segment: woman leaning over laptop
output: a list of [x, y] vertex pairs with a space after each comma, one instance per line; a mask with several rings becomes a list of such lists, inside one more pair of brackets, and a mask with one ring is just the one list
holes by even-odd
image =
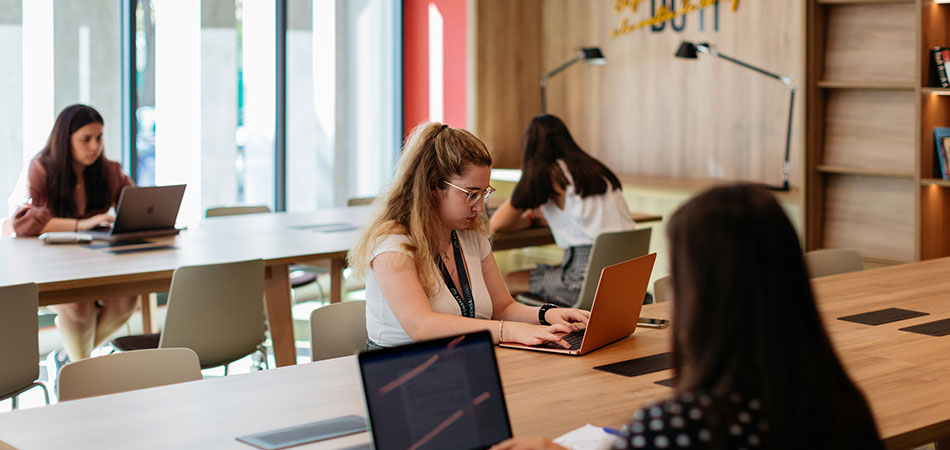
[[[641, 407], [621, 433], [615, 448], [774, 449], [883, 449], [872, 414], [863, 395], [844, 370], [825, 331], [817, 309], [796, 232], [779, 204], [767, 190], [747, 184], [714, 188], [690, 200], [672, 216], [668, 229], [674, 303], [672, 337], [674, 372], [677, 382], [672, 397]], [[562, 448], [545, 439], [515, 438], [492, 448], [500, 450]]]
[[496, 342], [515, 342], [534, 346], [548, 340], [569, 348], [555, 333], [574, 331], [576, 323], [586, 323], [589, 312], [569, 308], [531, 307], [516, 303], [510, 295], [494, 259], [488, 239], [484, 203], [494, 190], [489, 185], [492, 158], [484, 143], [467, 131], [436, 123], [427, 123], [417, 127], [406, 141], [395, 177], [389, 191], [376, 200], [375, 215], [364, 228], [357, 244], [348, 255], [348, 261], [357, 273], [366, 276], [366, 323], [369, 340], [367, 348], [388, 347], [416, 341], [480, 330], [489, 330]]
[[[103, 151], [103, 118], [93, 107], [77, 104], [65, 108], [57, 117], [45, 147], [29, 163], [26, 198], [13, 214], [13, 227], [18, 236], [33, 236], [52, 231], [80, 231], [89, 230], [101, 224], [109, 224], [115, 219], [108, 212], [117, 202], [123, 188], [133, 185], [131, 179], [122, 172], [120, 163], [105, 158]], [[65, 348], [70, 360], [75, 361], [89, 357], [91, 352], [127, 321], [135, 309], [137, 296], [88, 302], [56, 305], [48, 307], [57, 314], [56, 323], [62, 335]], [[57, 367], [64, 362], [60, 357]]]

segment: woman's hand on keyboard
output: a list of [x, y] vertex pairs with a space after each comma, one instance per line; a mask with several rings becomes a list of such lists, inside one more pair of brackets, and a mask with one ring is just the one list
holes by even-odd
[[[560, 324], [568, 326], [572, 332], [586, 327], [590, 316], [590, 312], [586, 310], [582, 310], [570, 308], [551, 308], [546, 311], [545, 318], [551, 325]], [[583, 324], [584, 327], [580, 327], [573, 324]]]
[[533, 325], [521, 322], [513, 322], [504, 321], [503, 342], [516, 342], [522, 344], [531, 346], [541, 344], [545, 342], [551, 342], [566, 348], [570, 348], [570, 345], [559, 336], [555, 334], [559, 332], [568, 333], [573, 331], [571, 326], [563, 324], [554, 324], [547, 326]]

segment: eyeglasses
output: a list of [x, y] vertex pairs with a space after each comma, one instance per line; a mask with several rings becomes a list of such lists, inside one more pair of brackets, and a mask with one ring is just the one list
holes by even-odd
[[496, 190], [494, 187], [490, 186], [481, 191], [470, 191], [444, 180], [444, 183], [463, 192], [467, 195], [466, 201], [469, 206], [473, 206], [481, 199], [486, 202], [490, 199]]

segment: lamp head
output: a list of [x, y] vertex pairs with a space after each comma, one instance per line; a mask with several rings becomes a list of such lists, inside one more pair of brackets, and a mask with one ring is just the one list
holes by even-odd
[[695, 44], [688, 41], [683, 41], [675, 54], [675, 57], [689, 59], [698, 59], [698, 53], [702, 53], [711, 54], [711, 49], [710, 44], [704, 42]]
[[586, 47], [580, 49], [578, 54], [583, 60], [585, 64], [592, 65], [606, 65], [606, 59], [602, 53], [599, 47]]

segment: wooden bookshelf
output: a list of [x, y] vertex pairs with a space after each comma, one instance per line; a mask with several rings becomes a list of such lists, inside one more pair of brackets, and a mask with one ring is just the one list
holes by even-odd
[[[920, 196], [929, 189], [948, 189], [921, 185], [921, 174], [932, 179], [922, 160], [922, 135], [926, 125], [922, 117], [922, 99], [924, 95], [944, 99], [937, 92], [923, 94], [921, 70], [924, 63], [922, 7], [929, 0], [806, 0], [806, 70], [805, 229], [807, 249], [848, 247], [857, 249], [867, 261], [879, 264], [893, 264], [921, 259], [921, 242], [931, 241], [921, 226], [923, 216]], [[945, 110], [950, 114], [950, 96]]]
[[869, 261], [888, 263], [950, 256], [950, 181], [941, 179], [934, 149], [933, 128], [950, 126], [950, 88], [942, 88], [931, 78], [929, 50], [934, 47], [950, 47], [950, 4], [939, 4], [929, 0], [884, 1], [807, 0], [806, 9], [806, 163], [805, 222], [807, 248], [854, 247]]

